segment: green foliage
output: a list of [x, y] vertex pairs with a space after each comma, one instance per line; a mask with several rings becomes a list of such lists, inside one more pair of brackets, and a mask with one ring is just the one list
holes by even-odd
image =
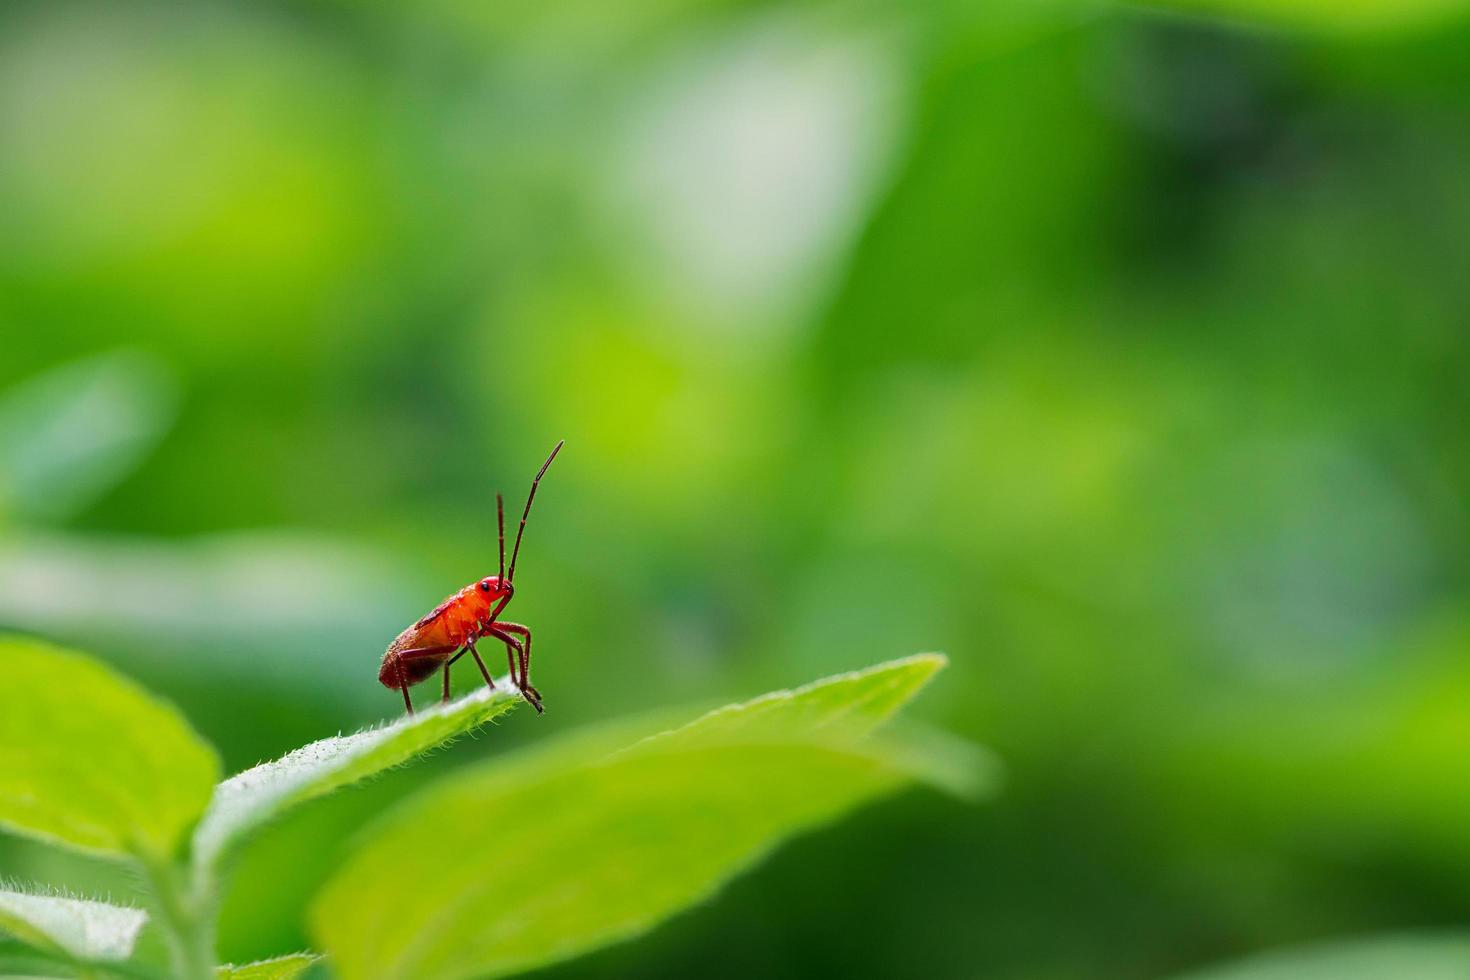
[[132, 352], [114, 352], [61, 367], [6, 393], [0, 401], [0, 516], [52, 521], [72, 515], [104, 492], [134, 468], [161, 437], [172, 417], [172, 393], [163, 369], [151, 359]]
[[215, 972], [219, 980], [291, 980], [302, 975], [322, 957], [308, 953], [298, 953], [240, 966], [222, 966]]
[[576, 745], [524, 753], [445, 780], [387, 817], [324, 890], [313, 910], [313, 932], [347, 978], [440, 978], [505, 975], [551, 963], [642, 932], [702, 898], [785, 839], [903, 785], [915, 774], [904, 755], [862, 737], [905, 704], [945, 661], [925, 655], [725, 708], [627, 747], [577, 740]]
[[36, 948], [81, 963], [94, 963], [125, 960], [131, 955], [138, 936], [147, 920], [145, 911], [100, 902], [60, 896], [0, 890], [0, 929]]
[[264, 763], [228, 779], [218, 786], [194, 836], [194, 859], [200, 868], [212, 870], [252, 831], [289, 808], [408, 761], [486, 723], [516, 706], [522, 700], [503, 686], [494, 690], [485, 687], [448, 705], [434, 707], [378, 728], [314, 742], [272, 762]]
[[1228, 965], [1189, 973], [1176, 980], [1384, 980], [1388, 978], [1412, 978], [1416, 980], [1459, 980], [1470, 975], [1470, 934], [1388, 936], [1312, 945], [1258, 955]]
[[805, 739], [835, 733], [851, 738], [865, 735], [888, 720], [917, 694], [948, 661], [939, 654], [921, 654], [853, 673], [826, 678], [792, 691], [777, 691], [749, 701], [714, 710], [676, 731], [660, 738], [685, 742], [709, 742], [734, 737], [775, 738], [797, 737]]
[[[32, 641], [8, 637], [0, 642], [9, 682], [0, 692], [0, 753], [8, 762], [0, 771], [0, 822], [32, 836], [135, 861], [152, 885], [159, 922], [171, 944], [176, 975], [197, 977], [212, 959], [213, 913], [221, 862], [252, 830], [293, 806], [405, 762], [486, 722], [520, 702], [507, 692], [486, 690], [378, 728], [318, 742], [217, 785], [219, 761], [174, 710], [92, 660]], [[59, 950], [80, 962], [127, 957], [145, 913], [91, 902], [7, 893], [1, 903], [6, 930], [40, 949]], [[192, 848], [182, 847], [189, 829], [197, 824]]]
[[[448, 977], [509, 973], [568, 957], [641, 932], [711, 893], [782, 840], [915, 780], [974, 795], [986, 785], [985, 759], [974, 750], [925, 736], [881, 737], [872, 734], [917, 693], [946, 661], [927, 654], [721, 708], [674, 729], [651, 729], [648, 722], [620, 723], [566, 737], [445, 779], [409, 800], [370, 830], [312, 908], [313, 927], [343, 977]], [[224, 781], [207, 797], [219, 764], [178, 714], [91, 660], [26, 640], [0, 640], [13, 683], [0, 689], [0, 791], [4, 822], [26, 833], [134, 862], [151, 886], [156, 923], [169, 947], [173, 977], [289, 980], [321, 958], [306, 952], [240, 966], [215, 966], [214, 933], [221, 874], [235, 850], [257, 828], [296, 806], [414, 758], [502, 715], [522, 700], [506, 688], [488, 689], [377, 728], [316, 742]], [[0, 929], [72, 969], [152, 976], [157, 966], [132, 960], [148, 913], [98, 902], [0, 891]], [[404, 855], [422, 863], [422, 874], [403, 875]]]
[[0, 719], [0, 822], [16, 831], [85, 850], [157, 860], [172, 856], [201, 812], [219, 775], [219, 761], [175, 709], [147, 695], [142, 689], [95, 662], [40, 643], [19, 639], [0, 639], [0, 661], [6, 665]]
[[[95, 650], [177, 704], [217, 744], [229, 774], [399, 711], [370, 675], [381, 644], [451, 588], [494, 569], [494, 491], [505, 490], [514, 526], [529, 476], [555, 437], [569, 442], [537, 500], [513, 614], [537, 630], [537, 675], [551, 709], [494, 733], [539, 741], [568, 723], [730, 691], [754, 693], [939, 644], [956, 655], [925, 715], [1004, 749], [1020, 786], [996, 820], [953, 807], [885, 808], [864, 821], [859, 874], [837, 831], [686, 924], [555, 976], [672, 975], [824, 972], [852, 980], [1125, 977], [1308, 938], [1470, 922], [1470, 798], [1461, 783], [1470, 709], [1469, 279], [1459, 258], [1470, 215], [1470, 30], [1464, 0], [1000, 0], [996, 3], [784, 4], [563, 0], [543, 4], [117, 3], [0, 4], [0, 624]], [[417, 772], [291, 812], [221, 865], [241, 869], [220, 898], [220, 956], [239, 964], [312, 945], [302, 912], [361, 830], [408, 789]], [[147, 900], [130, 873], [0, 834], [0, 872], [139, 905]], [[131, 350], [138, 370], [84, 369]]]
[[1439, 20], [1446, 20], [1463, 13], [1467, 5], [1463, 0], [1320, 0], [1155, 0], [1164, 6], [1182, 10], [1236, 16], [1322, 30], [1361, 32], [1414, 27]]

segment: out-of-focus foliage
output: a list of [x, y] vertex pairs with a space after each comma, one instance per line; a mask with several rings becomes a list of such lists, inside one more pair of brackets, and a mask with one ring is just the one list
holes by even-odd
[[0, 495], [6, 513], [39, 522], [69, 517], [98, 498], [135, 467], [159, 439], [167, 423], [168, 384], [155, 364], [137, 355], [109, 354], [58, 369], [6, 393], [0, 403], [0, 474], [5, 480]]
[[1470, 938], [1462, 934], [1379, 937], [1264, 953], [1235, 964], [1190, 973], [1178, 980], [1379, 980], [1392, 977], [1412, 977], [1416, 980], [1457, 980], [1470, 971]]
[[0, 662], [4, 663], [5, 680], [0, 695], [0, 824], [17, 832], [85, 850], [157, 860], [172, 857], [201, 811], [220, 770], [218, 759], [171, 706], [155, 700], [138, 687], [90, 660], [40, 643], [13, 638], [0, 638]]
[[1167, 9], [1262, 19], [1266, 22], [1318, 29], [1370, 32], [1422, 27], [1464, 16], [1468, 7], [1463, 0], [1325, 0], [1154, 0]]
[[57, 895], [40, 894], [0, 889], [0, 931], [22, 939], [30, 946], [60, 955], [69, 961], [83, 964], [125, 960], [132, 954], [137, 938], [147, 919], [146, 913], [140, 909], [120, 907], [100, 902]]
[[[950, 682], [917, 707], [924, 716], [994, 745], [1007, 762], [1007, 793], [981, 811], [904, 797], [788, 850], [709, 906], [632, 943], [548, 971], [548, 976], [1154, 977], [1302, 941], [1463, 925], [1470, 920], [1470, 806], [1461, 779], [1470, 713], [1470, 346], [1462, 243], [1470, 212], [1470, 15], [1459, 2], [797, 3], [350, 4], [328, 0], [192, 5], [21, 0], [0, 9], [0, 462], [25, 471], [0, 475], [0, 624], [84, 645], [175, 700], [236, 771], [401, 710], [373, 676], [383, 645], [453, 588], [495, 569], [493, 492], [515, 504], [555, 438], [568, 439], [531, 515], [511, 615], [536, 629], [535, 679], [548, 714], [517, 713], [465, 757], [633, 709], [775, 687], [923, 648], [950, 653]], [[452, 758], [293, 810], [244, 846], [224, 904], [220, 952], [237, 963], [309, 946], [303, 909], [347, 853], [349, 834]], [[6, 873], [132, 902], [137, 886], [111, 867], [4, 840]]]

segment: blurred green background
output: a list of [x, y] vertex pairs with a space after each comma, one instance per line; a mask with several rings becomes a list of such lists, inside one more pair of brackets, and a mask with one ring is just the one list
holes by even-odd
[[[494, 569], [494, 491], [517, 506], [547, 449], [566, 438], [528, 529], [512, 616], [535, 627], [543, 719], [523, 711], [467, 748], [307, 808], [255, 842], [226, 903], [221, 955], [240, 962], [305, 946], [300, 909], [362, 819], [445, 767], [593, 720], [680, 701], [742, 696], [920, 650], [946, 650], [954, 665], [919, 705], [920, 716], [995, 747], [1009, 771], [999, 800], [977, 809], [915, 792], [789, 847], [715, 901], [640, 940], [551, 971], [548, 976], [1152, 977], [1290, 941], [1470, 923], [1470, 383], [1470, 16], [1455, 0], [1188, 4], [1193, 10], [1049, 2], [809, 3], [559, 0], [504, 4], [217, 0], [199, 4], [11, 2], [0, 7], [0, 624], [92, 650], [177, 702], [235, 769], [402, 710], [374, 676], [385, 643], [449, 591]], [[0, 838], [0, 873], [128, 898], [138, 886], [107, 866]]]

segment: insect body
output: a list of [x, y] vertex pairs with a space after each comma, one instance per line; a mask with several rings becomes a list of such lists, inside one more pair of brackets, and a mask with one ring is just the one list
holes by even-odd
[[539, 482], [564, 444], [559, 441], [533, 480], [517, 534], [508, 573], [505, 564], [503, 499], [497, 493], [497, 514], [499, 533], [500, 573], [465, 586], [395, 638], [384, 654], [378, 677], [384, 686], [401, 690], [408, 714], [414, 713], [408, 687], [426, 679], [442, 668], [444, 701], [449, 700], [450, 668], [466, 651], [472, 656], [489, 687], [496, 687], [476, 647], [476, 642], [486, 636], [506, 645], [511, 682], [539, 714], [544, 710], [539, 692], [530, 685], [528, 676], [532, 636], [527, 626], [498, 619], [514, 593], [513, 578], [521, 540]]

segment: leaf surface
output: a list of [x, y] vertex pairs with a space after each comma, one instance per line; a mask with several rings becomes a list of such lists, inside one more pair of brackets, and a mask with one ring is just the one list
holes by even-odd
[[[912, 742], [899, 751], [867, 734], [909, 700], [945, 661], [925, 655], [714, 711], [684, 726], [620, 747], [574, 737], [575, 751], [552, 748], [526, 752], [446, 778], [387, 816], [320, 894], [312, 910], [313, 932], [344, 978], [449, 978], [504, 975], [545, 965], [646, 931], [680, 910], [713, 894], [724, 882], [793, 835], [831, 820], [852, 807], [895, 790], [917, 777]], [[918, 778], [932, 776], [939, 763], [928, 757]], [[978, 759], [971, 753], [959, 764], [973, 768]], [[939, 782], [964, 783], [953, 772]]]
[[131, 955], [138, 936], [147, 920], [145, 911], [96, 901], [0, 889], [0, 932], [5, 932], [35, 948], [62, 955], [66, 958], [88, 963], [125, 960]]
[[322, 958], [315, 953], [296, 953], [243, 965], [228, 965], [219, 967], [216, 972], [217, 980], [294, 980], [304, 974], [310, 967]]
[[473, 730], [508, 711], [522, 700], [507, 690], [508, 683], [495, 690], [482, 688], [449, 704], [438, 705], [379, 727], [313, 742], [282, 757], [233, 776], [218, 786], [194, 837], [194, 858], [201, 871], [214, 872], [235, 846], [247, 838], [252, 831], [292, 807], [404, 763]]
[[1305, 30], [1352, 34], [1377, 33], [1416, 29], [1449, 20], [1463, 13], [1467, 6], [1465, 0], [1155, 0], [1155, 5], [1183, 12], [1234, 17]]
[[218, 758], [176, 709], [94, 660], [27, 639], [0, 637], [0, 664], [4, 665], [4, 682], [0, 688], [0, 822], [18, 832], [90, 851], [162, 860], [175, 853], [182, 838], [203, 811], [219, 773]]
[[116, 351], [60, 367], [5, 392], [0, 399], [0, 510], [32, 520], [55, 520], [68, 517], [103, 495], [148, 455], [173, 419], [173, 382], [155, 360], [137, 352]]
[[1191, 972], [1175, 980], [1383, 980], [1387, 978], [1412, 978], [1416, 980], [1463, 980], [1470, 975], [1470, 934], [1393, 935], [1315, 944], [1262, 953], [1224, 965]]

